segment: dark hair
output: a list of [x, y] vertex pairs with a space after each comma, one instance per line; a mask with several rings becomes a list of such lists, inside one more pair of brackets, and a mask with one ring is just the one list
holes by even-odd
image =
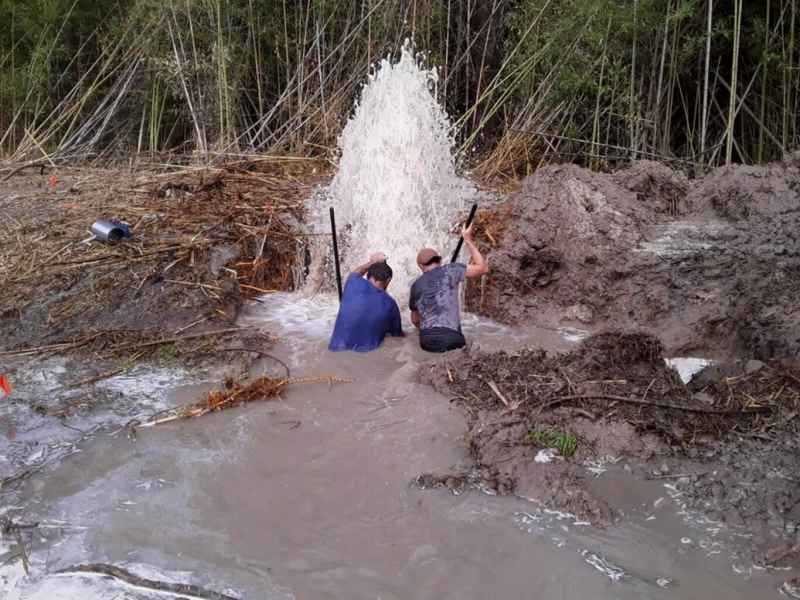
[[423, 266], [429, 266], [436, 263], [441, 263], [441, 257], [437, 255], [431, 257], [428, 261], [423, 264]]
[[387, 283], [392, 279], [393, 271], [386, 262], [378, 262], [380, 263], [375, 263], [370, 266], [367, 271], [367, 278], [371, 278], [380, 282]]

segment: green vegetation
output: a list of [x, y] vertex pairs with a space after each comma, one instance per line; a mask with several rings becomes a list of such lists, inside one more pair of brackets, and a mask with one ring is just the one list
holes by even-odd
[[577, 449], [578, 443], [577, 437], [568, 433], [546, 428], [538, 428], [529, 432], [527, 436], [529, 442], [543, 448], [556, 448], [561, 456], [568, 458], [574, 455]]
[[437, 92], [453, 118], [458, 150], [486, 176], [524, 174], [545, 160], [575, 160], [599, 169], [634, 157], [684, 161], [699, 169], [729, 162], [771, 161], [798, 147], [800, 83], [797, 0], [373, 0], [107, 0], [0, 0], [0, 155], [16, 160], [112, 158], [143, 154], [196, 152], [200, 158], [248, 150], [333, 155], [337, 137], [370, 68], [378, 59], [397, 52], [408, 37], [439, 72]]
[[155, 355], [156, 360], [163, 362], [172, 362], [177, 358], [178, 354], [178, 350], [177, 346], [173, 343], [168, 343], [159, 346]]

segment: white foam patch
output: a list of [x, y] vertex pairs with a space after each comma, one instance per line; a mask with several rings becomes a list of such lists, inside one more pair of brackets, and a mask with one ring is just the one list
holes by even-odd
[[564, 340], [574, 343], [580, 342], [584, 340], [590, 336], [590, 332], [570, 327], [564, 327], [558, 329], [561, 336]]
[[179, 368], [156, 368], [145, 365], [140, 365], [131, 371], [99, 381], [95, 385], [100, 388], [130, 396], [163, 397], [170, 390], [189, 381], [189, 373]]
[[622, 459], [622, 457], [617, 457], [609, 455], [604, 455], [591, 459], [587, 459], [583, 462], [583, 466], [597, 477], [598, 477], [605, 473], [608, 469], [608, 465], [618, 464]]
[[546, 449], [542, 449], [538, 451], [534, 459], [535, 462], [545, 464], [549, 463], [553, 461], [557, 454], [556, 450], [552, 448], [548, 448]]
[[708, 366], [714, 364], [714, 361], [702, 358], [684, 357], [677, 357], [665, 359], [665, 363], [671, 368], [677, 371], [682, 381], [687, 384], [692, 380], [694, 376]]
[[461, 319], [462, 329], [465, 335], [473, 335], [491, 337], [499, 336], [507, 339], [510, 337], [520, 337], [520, 334], [515, 330], [507, 326], [487, 318], [472, 313], [462, 312]]
[[299, 293], [280, 292], [260, 297], [259, 302], [248, 305], [238, 319], [238, 324], [245, 327], [251, 327], [279, 337], [291, 350], [290, 362], [294, 367], [300, 364], [304, 352], [327, 343], [332, 333], [339, 307], [338, 299], [335, 294], [323, 293], [312, 296], [305, 296]]
[[612, 582], [619, 582], [623, 580], [626, 575], [624, 570], [608, 561], [607, 559], [599, 555], [588, 550], [581, 551], [581, 555], [587, 563], [608, 577]]
[[[332, 333], [339, 308], [339, 301], [335, 294], [321, 293], [311, 296], [306, 296], [300, 293], [280, 292], [259, 297], [259, 302], [248, 305], [239, 317], [238, 325], [252, 327], [276, 335], [293, 350], [292, 362], [296, 365], [300, 360], [303, 351], [326, 344]], [[511, 328], [487, 318], [470, 313], [462, 313], [462, 327], [466, 336], [482, 345], [485, 343], [490, 345], [499, 339], [507, 347], [510, 342], [525, 340], [522, 336]], [[413, 331], [408, 308], [401, 309], [404, 330], [408, 332]]]
[[339, 307], [338, 299], [334, 294], [322, 293], [308, 297], [298, 293], [280, 292], [259, 297], [259, 302], [248, 305], [237, 322], [243, 326], [250, 326], [273, 333], [277, 331], [287, 341], [294, 339], [305, 341], [319, 341], [330, 337]]

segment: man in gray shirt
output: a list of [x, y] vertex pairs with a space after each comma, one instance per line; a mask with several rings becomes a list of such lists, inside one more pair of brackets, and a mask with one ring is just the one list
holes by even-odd
[[420, 344], [423, 350], [431, 352], [445, 352], [463, 347], [466, 342], [461, 332], [459, 298], [459, 285], [465, 278], [477, 278], [489, 272], [488, 265], [475, 244], [471, 226], [461, 232], [470, 254], [470, 263], [466, 265], [460, 263], [442, 264], [441, 256], [432, 248], [424, 248], [417, 254], [417, 264], [424, 273], [412, 284], [410, 296], [411, 322], [420, 330]]

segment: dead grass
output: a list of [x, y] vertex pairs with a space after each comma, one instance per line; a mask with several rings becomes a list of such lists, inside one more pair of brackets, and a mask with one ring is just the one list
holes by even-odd
[[332, 376], [327, 376], [300, 378], [273, 378], [264, 376], [247, 383], [243, 383], [230, 378], [226, 380], [222, 389], [213, 390], [201, 401], [180, 406], [158, 414], [146, 422], [141, 426], [151, 426], [170, 422], [181, 419], [194, 418], [225, 409], [257, 401], [273, 399], [279, 396], [280, 392], [288, 386], [326, 383], [330, 385], [345, 383], [350, 383], [351, 380]]
[[[20, 325], [16, 339], [3, 341], [11, 347], [27, 347], [79, 340], [93, 334], [93, 328], [110, 330], [159, 328], [163, 335], [165, 322], [174, 333], [201, 323], [208, 329], [233, 320], [243, 299], [274, 291], [292, 289], [298, 227], [304, 216], [304, 202], [315, 185], [328, 178], [325, 162], [255, 156], [220, 167], [134, 171], [123, 169], [71, 169], [58, 172], [52, 181], [47, 174], [17, 174], [6, 182], [7, 191], [0, 203], [0, 213], [8, 225], [0, 231], [0, 320]], [[93, 221], [113, 217], [130, 223], [134, 237], [115, 245], [86, 241]]]
[[545, 415], [566, 407], [592, 419], [626, 421], [642, 432], [654, 432], [671, 444], [685, 447], [710, 437], [720, 437], [730, 434], [765, 435], [772, 431], [799, 428], [796, 417], [800, 408], [800, 376], [787, 367], [776, 363], [749, 374], [742, 369], [741, 374], [712, 381], [700, 390], [689, 389], [663, 361], [661, 342], [647, 334], [611, 332], [590, 337], [576, 350], [567, 354], [550, 355], [541, 350], [526, 350], [516, 353], [473, 354], [459, 358], [458, 363], [431, 365], [430, 379], [436, 387], [456, 397], [469, 410], [475, 413], [487, 410], [514, 416], [531, 431], [536, 430]]

